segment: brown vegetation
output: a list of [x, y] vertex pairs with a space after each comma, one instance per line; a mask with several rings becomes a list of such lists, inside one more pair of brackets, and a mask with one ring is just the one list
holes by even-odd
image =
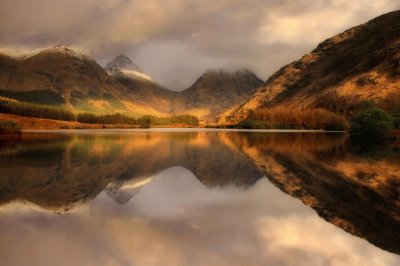
[[[398, 22], [400, 18], [400, 11], [395, 11], [378, 17], [362, 25], [354, 27], [319, 44], [312, 52], [293, 62], [283, 67], [272, 75], [266, 82], [264, 86], [245, 102], [228, 110], [220, 116], [220, 123], [235, 123], [245, 118], [250, 110], [265, 107], [283, 106], [289, 109], [298, 108], [311, 108], [322, 107], [335, 112], [352, 115], [359, 102], [373, 100], [381, 108], [387, 111], [396, 107], [400, 102], [398, 97], [400, 89], [399, 75], [400, 59], [400, 26]], [[392, 96], [397, 94], [397, 98]]]
[[[66, 121], [47, 119], [31, 117], [25, 117], [16, 115], [8, 114], [4, 114], [0, 113], [0, 121], [13, 121], [19, 124], [22, 129], [26, 129], [45, 130], [70, 129], [113, 129], [117, 128], [126, 129], [138, 128], [140, 124], [134, 125], [124, 124], [120, 123], [108, 124], [97, 123], [95, 124], [83, 123], [75, 121]], [[186, 124], [176, 122], [172, 124], [167, 124], [155, 125], [161, 128], [165, 127], [172, 128], [182, 128], [193, 127]]]
[[346, 96], [338, 94], [336, 91], [330, 91], [318, 97], [314, 105], [318, 108], [323, 108], [331, 111], [337, 113], [339, 113], [347, 117], [351, 117], [357, 112], [362, 110], [366, 108], [366, 105], [373, 105], [389, 113], [395, 113], [400, 111], [400, 90], [396, 91], [393, 91], [389, 93], [383, 98], [374, 101], [362, 99], [356, 95], [348, 95]]
[[97, 124], [89, 124], [81, 123], [74, 121], [64, 121], [48, 119], [31, 117], [25, 117], [16, 115], [8, 114], [4, 114], [0, 113], [0, 122], [5, 120], [9, 121], [13, 121], [19, 124], [22, 129], [52, 130], [59, 129], [90, 129], [113, 128], [134, 128], [135, 126], [124, 125], [120, 124], [109, 125]]
[[276, 107], [274, 108], [262, 108], [249, 112], [247, 119], [250, 120], [266, 122], [269, 128], [299, 129], [316, 129], [339, 130], [344, 130], [347, 126], [345, 119], [339, 115], [324, 109], [319, 108], [303, 110], [299, 109], [295, 110], [291, 110], [283, 107]]

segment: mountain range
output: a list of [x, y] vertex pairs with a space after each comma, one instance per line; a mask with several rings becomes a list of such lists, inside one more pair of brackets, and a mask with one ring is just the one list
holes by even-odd
[[76, 112], [92, 112], [100, 114], [122, 113], [136, 117], [147, 114], [161, 117], [176, 114], [192, 114], [207, 122], [218, 122], [222, 124], [233, 124], [246, 118], [250, 111], [262, 108], [273, 108], [279, 106], [291, 110], [313, 108], [323, 108], [349, 117], [360, 103], [366, 100], [372, 100], [385, 109], [395, 110], [400, 108], [400, 11], [395, 11], [378, 17], [366, 23], [347, 30], [320, 43], [314, 50], [280, 69], [272, 75], [264, 82], [249, 70], [245, 69], [231, 72], [224, 70], [207, 70], [188, 88], [180, 92], [163, 87], [125, 55], [118, 55], [103, 68], [89, 57], [68, 47], [57, 46], [26, 55], [17, 57], [0, 50], [0, 95], [23, 101], [64, 106]]
[[152, 108], [156, 115], [171, 114], [182, 114], [187, 113], [195, 115], [205, 120], [210, 121], [215, 120], [216, 115], [225, 110], [233, 105], [244, 101], [262, 85], [263, 81], [257, 77], [254, 73], [249, 70], [245, 69], [230, 72], [223, 70], [208, 70], [197, 79], [191, 87], [179, 92], [165, 88], [155, 82], [154, 79], [144, 72], [127, 57], [124, 55], [119, 55], [106, 66], [105, 70], [113, 77], [121, 83], [124, 87], [128, 89], [125, 95], [133, 102], [138, 103]]
[[152, 77], [144, 72], [125, 55], [120, 55], [107, 64], [104, 69], [98, 64], [87, 56], [70, 48], [62, 46], [55, 46], [32, 54], [17, 58], [0, 51], [0, 96], [8, 97], [23, 101], [43, 104], [62, 105], [78, 112], [92, 112], [100, 114], [109, 114], [119, 112], [132, 116], [150, 115], [163, 116], [178, 114], [193, 114], [206, 121], [214, 121], [217, 115], [228, 108], [245, 100], [264, 82], [249, 70], [241, 70], [234, 72], [229, 72], [221, 70], [208, 70], [191, 86], [187, 89], [179, 92], [167, 89], [156, 83]]

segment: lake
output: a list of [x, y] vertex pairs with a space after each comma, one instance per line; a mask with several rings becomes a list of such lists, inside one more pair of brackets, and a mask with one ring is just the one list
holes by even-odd
[[299, 132], [249, 132], [243, 131], [166, 129], [160, 130], [87, 130], [25, 133], [22, 141], [14, 143], [0, 143], [0, 265], [211, 265], [400, 265], [400, 144], [391, 142], [379, 143], [364, 143], [350, 140], [345, 133]]

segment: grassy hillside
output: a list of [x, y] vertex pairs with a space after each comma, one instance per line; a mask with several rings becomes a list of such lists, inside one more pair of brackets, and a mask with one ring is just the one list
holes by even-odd
[[60, 106], [64, 106], [75, 112], [93, 112], [99, 114], [112, 114], [118, 112], [137, 117], [146, 114], [160, 115], [158, 112], [154, 112], [145, 106], [130, 100], [127, 95], [129, 90], [115, 79], [107, 74], [101, 66], [87, 56], [80, 53], [69, 48], [61, 46], [57, 46], [16, 58], [0, 53], [0, 96], [11, 98], [26, 102], [33, 103]]
[[275, 73], [266, 81], [265, 85], [245, 102], [230, 109], [221, 116], [219, 122], [224, 123], [234, 123], [246, 118], [250, 110], [280, 106], [292, 110], [299, 110], [313, 108], [322, 108], [348, 116], [352, 115], [358, 110], [361, 103], [366, 100], [372, 100], [379, 106], [388, 111], [393, 111], [400, 108], [400, 11], [395, 11], [376, 18], [365, 24], [352, 28], [321, 43], [310, 53], [305, 55], [298, 60], [283, 67]]

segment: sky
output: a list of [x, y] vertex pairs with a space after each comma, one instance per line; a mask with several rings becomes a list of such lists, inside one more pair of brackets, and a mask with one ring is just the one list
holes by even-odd
[[57, 45], [66, 45], [82, 50], [103, 66], [119, 54], [125, 54], [158, 82], [170, 89], [181, 90], [188, 87], [206, 70], [224, 68], [231, 70], [247, 67], [252, 70], [264, 80], [281, 67], [310, 51], [320, 42], [351, 27], [365, 22], [377, 16], [400, 8], [400, 1], [395, 0], [264, 0], [88, 0], [0, 0], [0, 45], [17, 47], [21, 50], [37, 49]]

